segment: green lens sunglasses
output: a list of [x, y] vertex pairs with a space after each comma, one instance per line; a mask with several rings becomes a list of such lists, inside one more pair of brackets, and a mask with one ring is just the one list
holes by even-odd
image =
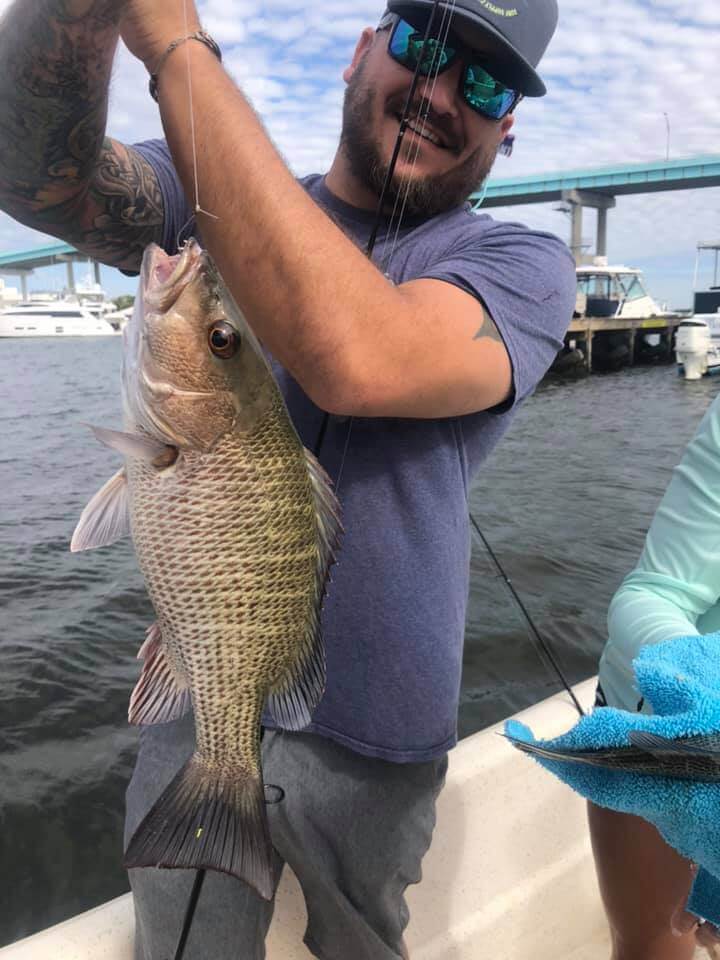
[[[460, 49], [432, 36], [425, 41], [423, 34], [402, 19], [398, 19], [391, 32], [388, 51], [393, 60], [410, 70], [415, 71], [420, 63], [419, 72], [424, 76], [439, 74], [449, 69], [461, 55]], [[502, 120], [522, 99], [522, 95], [494, 79], [485, 66], [478, 62], [465, 63], [461, 79], [461, 93], [468, 106], [483, 117], [496, 121]]]

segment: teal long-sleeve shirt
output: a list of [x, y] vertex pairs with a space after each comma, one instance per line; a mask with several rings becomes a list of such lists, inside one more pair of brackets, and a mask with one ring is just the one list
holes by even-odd
[[650, 527], [638, 565], [625, 579], [611, 602], [608, 615], [609, 638], [600, 663], [599, 680], [608, 705], [634, 711], [638, 708], [641, 697], [636, 688], [632, 662], [643, 646], [683, 636], [699, 635], [720, 630], [720, 400], [719, 396], [709, 408], [673, 476]]

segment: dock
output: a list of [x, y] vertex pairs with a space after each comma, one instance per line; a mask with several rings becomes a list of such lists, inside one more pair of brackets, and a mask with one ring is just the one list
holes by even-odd
[[[584, 358], [584, 367], [588, 373], [596, 369], [612, 369], [622, 366], [651, 362], [673, 362], [676, 330], [685, 317], [679, 315], [671, 317], [663, 316], [635, 319], [580, 317], [572, 320], [565, 338], [565, 348], [579, 350]], [[658, 344], [649, 345], [645, 339], [651, 335], [658, 335]]]

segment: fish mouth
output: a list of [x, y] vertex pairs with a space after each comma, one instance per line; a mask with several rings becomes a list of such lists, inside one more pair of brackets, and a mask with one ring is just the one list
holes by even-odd
[[163, 312], [175, 303], [184, 287], [191, 283], [198, 273], [209, 265], [207, 255], [194, 238], [190, 238], [178, 254], [170, 256], [156, 244], [149, 245], [144, 256], [141, 271], [141, 289], [146, 305], [151, 308]]

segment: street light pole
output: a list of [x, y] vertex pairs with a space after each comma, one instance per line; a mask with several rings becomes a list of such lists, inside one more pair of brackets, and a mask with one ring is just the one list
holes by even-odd
[[666, 161], [669, 161], [670, 155], [670, 124], [669, 117], [666, 111], [662, 113], [665, 118], [667, 132], [666, 143]]

